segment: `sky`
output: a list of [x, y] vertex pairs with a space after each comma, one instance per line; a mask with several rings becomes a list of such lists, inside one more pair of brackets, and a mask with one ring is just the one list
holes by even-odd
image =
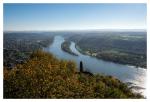
[[4, 18], [3, 16], [4, 22], [4, 31], [40, 31], [61, 30], [77, 30], [98, 29], [146, 29], [146, 12], [147, 14], [146, 4], [139, 3], [135, 4], [134, 3], [130, 4], [117, 4], [113, 3], [109, 4], [101, 4], [103, 3], [91, 4], [9, 4], [5, 3], [3, 7], [4, 7]]

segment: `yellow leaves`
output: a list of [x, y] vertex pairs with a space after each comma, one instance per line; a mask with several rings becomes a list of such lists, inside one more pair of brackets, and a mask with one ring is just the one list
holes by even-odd
[[67, 68], [66, 64], [67, 66], [67, 62], [63, 60], [61, 60], [59, 66], [61, 67], [59, 68], [66, 69]]
[[8, 78], [9, 70], [8, 69], [4, 67], [3, 73], [4, 77], [4, 79], [7, 79]]
[[47, 67], [51, 69], [52, 68], [51, 64], [47, 64], [49, 65]]
[[[82, 73], [78, 74], [76, 74], [77, 70], [76, 64], [72, 61], [59, 60], [52, 56], [47, 53], [40, 51], [38, 51], [33, 53], [31, 59], [24, 64], [20, 64], [15, 67], [14, 69], [10, 70], [6, 70], [6, 68], [4, 68], [4, 97], [11, 98], [96, 98], [94, 97], [101, 98], [107, 98], [110, 96], [104, 97], [104, 94], [107, 94], [105, 89], [109, 90], [107, 92], [110, 92], [115, 86], [116, 90], [114, 90], [117, 95], [120, 95], [117, 93], [123, 93], [123, 91], [118, 88], [121, 84], [114, 78], [103, 76], [104, 77], [99, 76], [95, 76], [91, 77]], [[132, 96], [133, 98], [133, 94], [130, 94], [130, 98]], [[124, 84], [121, 85], [126, 88], [126, 86], [123, 86]]]

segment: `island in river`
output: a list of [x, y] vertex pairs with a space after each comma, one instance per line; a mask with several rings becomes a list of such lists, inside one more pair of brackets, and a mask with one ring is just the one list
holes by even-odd
[[62, 50], [66, 52], [75, 56], [78, 56], [78, 54], [74, 53], [70, 48], [71, 42], [69, 41], [64, 41], [61, 45]]

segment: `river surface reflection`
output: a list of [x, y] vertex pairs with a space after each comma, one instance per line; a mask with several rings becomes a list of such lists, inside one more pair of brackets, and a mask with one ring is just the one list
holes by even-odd
[[71, 44], [70, 49], [75, 53], [79, 55], [80, 56], [74, 56], [68, 53], [61, 50], [61, 44], [66, 40], [61, 36], [55, 36], [53, 44], [46, 48], [44, 48], [44, 50], [53, 54], [58, 58], [62, 59], [71, 60], [75, 61], [79, 67], [79, 62], [82, 61], [83, 63], [84, 68], [88, 70], [93, 73], [98, 73], [102, 74], [109, 75], [116, 77], [122, 81], [124, 82], [128, 82], [132, 83], [132, 85], [136, 86], [136, 89], [133, 91], [137, 90], [135, 91], [141, 92], [145, 97], [146, 87], [146, 71], [148, 70], [141, 68], [136, 68], [133, 66], [124, 65], [111, 62], [102, 60], [86, 55], [81, 54], [75, 47], [75, 43], [73, 42], [71, 42]]

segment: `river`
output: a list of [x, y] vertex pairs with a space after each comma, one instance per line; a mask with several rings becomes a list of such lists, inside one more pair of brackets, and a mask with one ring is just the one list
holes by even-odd
[[71, 60], [75, 61], [79, 67], [79, 62], [82, 61], [84, 69], [89, 71], [93, 73], [98, 73], [106, 75], [110, 75], [115, 77], [126, 83], [126, 82], [131, 83], [132, 83], [133, 86], [135, 86], [134, 91], [143, 94], [145, 97], [146, 95], [146, 72], [147, 70], [143, 68], [135, 68], [135, 66], [124, 65], [111, 62], [98, 59], [97, 58], [86, 55], [81, 54], [75, 47], [75, 43], [73, 42], [71, 42], [71, 44], [70, 49], [75, 53], [79, 55], [80, 56], [74, 56], [66, 52], [62, 51], [61, 46], [61, 44], [66, 40], [61, 36], [55, 36], [53, 43], [49, 47], [45, 48], [44, 49], [44, 50], [53, 54], [58, 58], [60, 59]]

